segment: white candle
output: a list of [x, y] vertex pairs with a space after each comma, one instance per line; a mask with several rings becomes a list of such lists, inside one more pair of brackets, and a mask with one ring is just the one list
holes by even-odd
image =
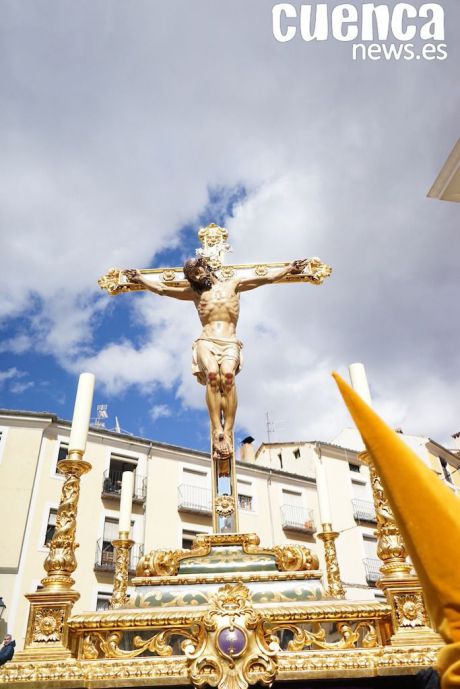
[[372, 407], [372, 401], [364, 365], [361, 363], [354, 363], [349, 366], [349, 370], [351, 385], [354, 390], [368, 405]]
[[327, 485], [327, 481], [325, 468], [320, 458], [315, 462], [317, 492], [318, 496], [320, 517], [321, 524], [328, 524], [332, 523], [330, 509], [329, 497]]
[[122, 481], [120, 505], [119, 526], [119, 531], [124, 532], [129, 534], [131, 526], [131, 520], [132, 504], [134, 480], [134, 472], [130, 471], [125, 471], [122, 475]]
[[71, 431], [69, 443], [69, 450], [76, 450], [85, 451], [94, 389], [95, 377], [93, 373], [81, 373], [79, 380], [75, 402]]

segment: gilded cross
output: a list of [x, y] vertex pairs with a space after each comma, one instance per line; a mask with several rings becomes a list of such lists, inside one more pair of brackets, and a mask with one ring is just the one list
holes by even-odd
[[318, 258], [311, 258], [289, 263], [261, 263], [230, 265], [225, 264], [225, 255], [230, 249], [227, 230], [213, 223], [197, 232], [202, 246], [196, 250], [196, 258], [187, 260], [184, 266], [152, 269], [112, 269], [98, 281], [99, 286], [111, 295], [133, 291], [144, 290], [185, 301], [193, 301], [203, 327], [202, 333], [193, 345], [192, 370], [198, 381], [206, 387], [206, 401], [210, 417], [211, 435], [213, 528], [216, 533], [238, 531], [237, 496], [233, 430], [237, 404], [235, 378], [241, 367], [241, 343], [236, 336], [241, 293], [270, 283], [301, 282], [319, 285], [331, 274], [331, 268]]

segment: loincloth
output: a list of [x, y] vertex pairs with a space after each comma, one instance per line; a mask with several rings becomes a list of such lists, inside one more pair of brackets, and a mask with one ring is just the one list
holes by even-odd
[[239, 373], [243, 364], [243, 356], [241, 352], [243, 345], [239, 340], [227, 338], [212, 338], [200, 337], [192, 344], [192, 373], [196, 376], [199, 383], [206, 385], [206, 377], [208, 372], [205, 363], [199, 355], [198, 351], [198, 342], [202, 342], [208, 352], [212, 354], [219, 368], [224, 361], [232, 360], [237, 363], [235, 374]]

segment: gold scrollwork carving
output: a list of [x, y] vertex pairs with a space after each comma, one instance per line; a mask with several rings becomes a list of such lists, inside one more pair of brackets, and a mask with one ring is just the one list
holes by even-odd
[[261, 264], [260, 265], [256, 265], [254, 269], [254, 272], [257, 277], [265, 277], [268, 273], [268, 269], [267, 265]]
[[178, 571], [181, 551], [153, 551], [142, 557], [137, 566], [136, 571], [136, 575], [149, 577], [150, 576], [174, 576]]
[[296, 652], [313, 647], [331, 650], [335, 649], [366, 648], [372, 648], [378, 645], [377, 633], [374, 624], [369, 621], [354, 623], [344, 621], [337, 624], [337, 633], [340, 637], [338, 641], [327, 641], [327, 631], [320, 622], [310, 623], [311, 629], [287, 623], [266, 626], [267, 640], [281, 642], [277, 633], [289, 631], [292, 635], [292, 639], [287, 642], [287, 651]]
[[94, 660], [101, 654], [103, 658], [118, 658], [131, 659], [148, 652], [155, 655], [166, 657], [173, 655], [173, 648], [171, 644], [172, 637], [177, 637], [183, 639], [180, 643], [180, 650], [184, 653], [185, 646], [189, 651], [198, 649], [203, 643], [203, 626], [198, 624], [188, 630], [181, 627], [172, 627], [161, 631], [146, 639], [139, 635], [133, 636], [131, 649], [124, 649], [120, 648], [123, 638], [123, 631], [116, 631], [104, 633], [93, 631], [84, 637], [82, 647], [82, 658]]
[[313, 283], [320, 284], [328, 277], [332, 274], [332, 268], [328, 265], [323, 263], [320, 258], [316, 257], [309, 258], [304, 272]]
[[98, 280], [98, 284], [101, 289], [107, 291], [108, 295], [113, 295], [118, 293], [123, 290], [119, 283], [120, 270], [112, 267], [109, 271]]
[[276, 564], [279, 571], [293, 571], [316, 570], [319, 566], [319, 562], [317, 556], [304, 546], [296, 545], [288, 545], [284, 546], [275, 546], [273, 549]]

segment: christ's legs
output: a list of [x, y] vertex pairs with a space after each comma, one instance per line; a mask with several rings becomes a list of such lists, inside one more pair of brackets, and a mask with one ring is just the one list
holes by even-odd
[[210, 418], [213, 444], [224, 451], [225, 449], [223, 445], [224, 438], [223, 425], [223, 415], [222, 384], [219, 366], [215, 354], [211, 351], [206, 341], [197, 341], [197, 359], [199, 367], [205, 379], [206, 389], [206, 401]]
[[237, 406], [237, 396], [235, 382], [235, 377], [238, 366], [238, 363], [235, 359], [227, 358], [222, 361], [220, 368], [221, 387], [222, 393], [222, 399], [224, 410], [224, 424], [223, 429], [226, 437], [231, 444], [232, 441], [233, 431]]

